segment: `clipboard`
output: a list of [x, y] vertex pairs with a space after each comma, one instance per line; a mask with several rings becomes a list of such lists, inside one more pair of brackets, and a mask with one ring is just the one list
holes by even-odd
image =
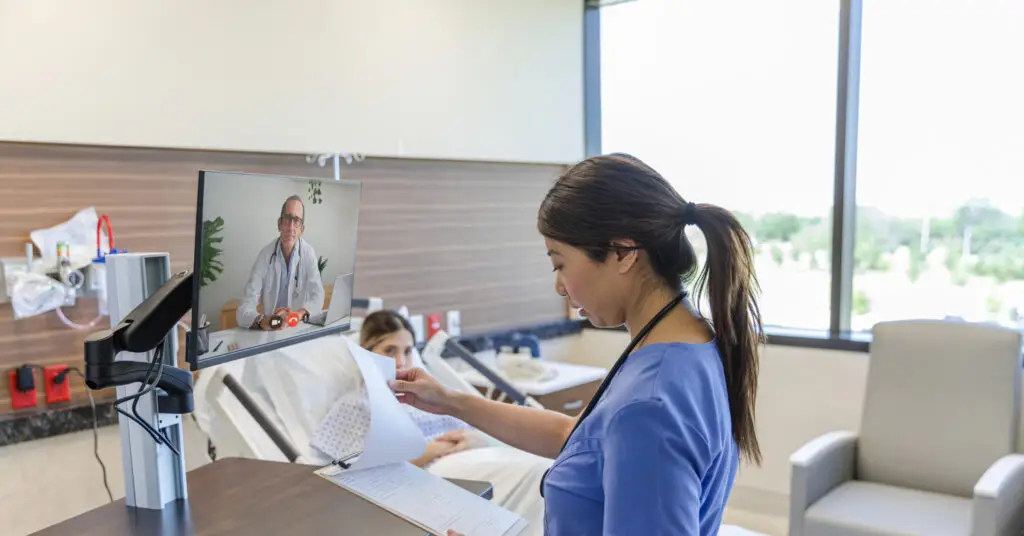
[[453, 530], [467, 536], [520, 536], [529, 524], [527, 520], [440, 477], [417, 467], [406, 461], [421, 455], [426, 447], [425, 437], [396, 399], [386, 381], [395, 379], [395, 363], [393, 359], [376, 355], [360, 347], [352, 340], [343, 338], [363, 377], [370, 408], [370, 425], [360, 452], [355, 452], [335, 459], [329, 464], [313, 472], [319, 476], [435, 536], [447, 536], [447, 530]]
[[529, 522], [520, 516], [407, 462], [403, 462], [362, 469], [349, 469], [350, 461], [359, 454], [353, 454], [314, 471], [319, 476], [435, 536], [446, 536], [449, 528], [468, 536], [519, 536], [528, 528]]

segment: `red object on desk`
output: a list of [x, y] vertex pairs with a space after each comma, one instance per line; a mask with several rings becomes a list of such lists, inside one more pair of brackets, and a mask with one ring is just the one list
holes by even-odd
[[296, 327], [300, 320], [300, 315], [296, 312], [291, 312], [287, 317], [286, 322], [289, 327]]
[[25, 391], [18, 391], [17, 386], [17, 379], [15, 370], [8, 373], [9, 379], [9, 384], [12, 409], [16, 410], [36, 406], [38, 403], [37, 396], [37, 392], [35, 388]]
[[[46, 400], [47, 404], [51, 404], [68, 401], [70, 400], [70, 379], [69, 374], [65, 372], [68, 367], [65, 365], [56, 365], [44, 367], [44, 380]], [[53, 381], [60, 373], [64, 372], [62, 382], [58, 384]]]
[[441, 314], [439, 313], [430, 314], [427, 318], [428, 330], [428, 334], [427, 336], [428, 340], [434, 336], [437, 332], [441, 330], [442, 325]]

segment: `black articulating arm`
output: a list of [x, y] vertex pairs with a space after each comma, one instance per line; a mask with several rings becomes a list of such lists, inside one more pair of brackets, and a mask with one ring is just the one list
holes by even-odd
[[[87, 387], [96, 390], [144, 381], [150, 368], [150, 363], [131, 361], [115, 361], [116, 356], [123, 351], [142, 353], [154, 350], [192, 306], [193, 274], [189, 269], [173, 275], [164, 285], [122, 319], [118, 325], [110, 329], [93, 333], [85, 341], [85, 375]], [[166, 392], [166, 398], [161, 397], [159, 404], [160, 411], [166, 413], [187, 413], [192, 411], [192, 376], [189, 371], [175, 367], [165, 367], [156, 386]]]

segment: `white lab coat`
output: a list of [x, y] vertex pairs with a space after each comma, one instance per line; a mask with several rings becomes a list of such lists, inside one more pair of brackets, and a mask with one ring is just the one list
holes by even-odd
[[[276, 308], [281, 275], [287, 268], [282, 254], [273, 255], [279, 243], [276, 238], [260, 251], [254, 262], [239, 305], [236, 311], [236, 322], [239, 327], [246, 328], [251, 326], [260, 312], [266, 315], [272, 314]], [[312, 314], [322, 311], [325, 297], [325, 293], [318, 267], [318, 258], [312, 246], [300, 238], [297, 244], [297, 250], [294, 257], [296, 265], [288, 278], [287, 307], [293, 310], [304, 309]], [[262, 311], [257, 310], [257, 303], [262, 303]], [[299, 279], [296, 283], [296, 273]]]

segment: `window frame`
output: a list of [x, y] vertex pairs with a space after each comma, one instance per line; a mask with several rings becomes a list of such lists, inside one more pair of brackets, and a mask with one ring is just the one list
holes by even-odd
[[[851, 332], [852, 296], [855, 236], [856, 184], [863, 0], [840, 0], [836, 96], [835, 152], [830, 295], [830, 321], [828, 330], [813, 330], [765, 327], [769, 344], [810, 348], [859, 352], [868, 352], [871, 337], [869, 333]], [[584, 131], [586, 157], [601, 154], [601, 81], [600, 6], [587, 1], [583, 17]]]

